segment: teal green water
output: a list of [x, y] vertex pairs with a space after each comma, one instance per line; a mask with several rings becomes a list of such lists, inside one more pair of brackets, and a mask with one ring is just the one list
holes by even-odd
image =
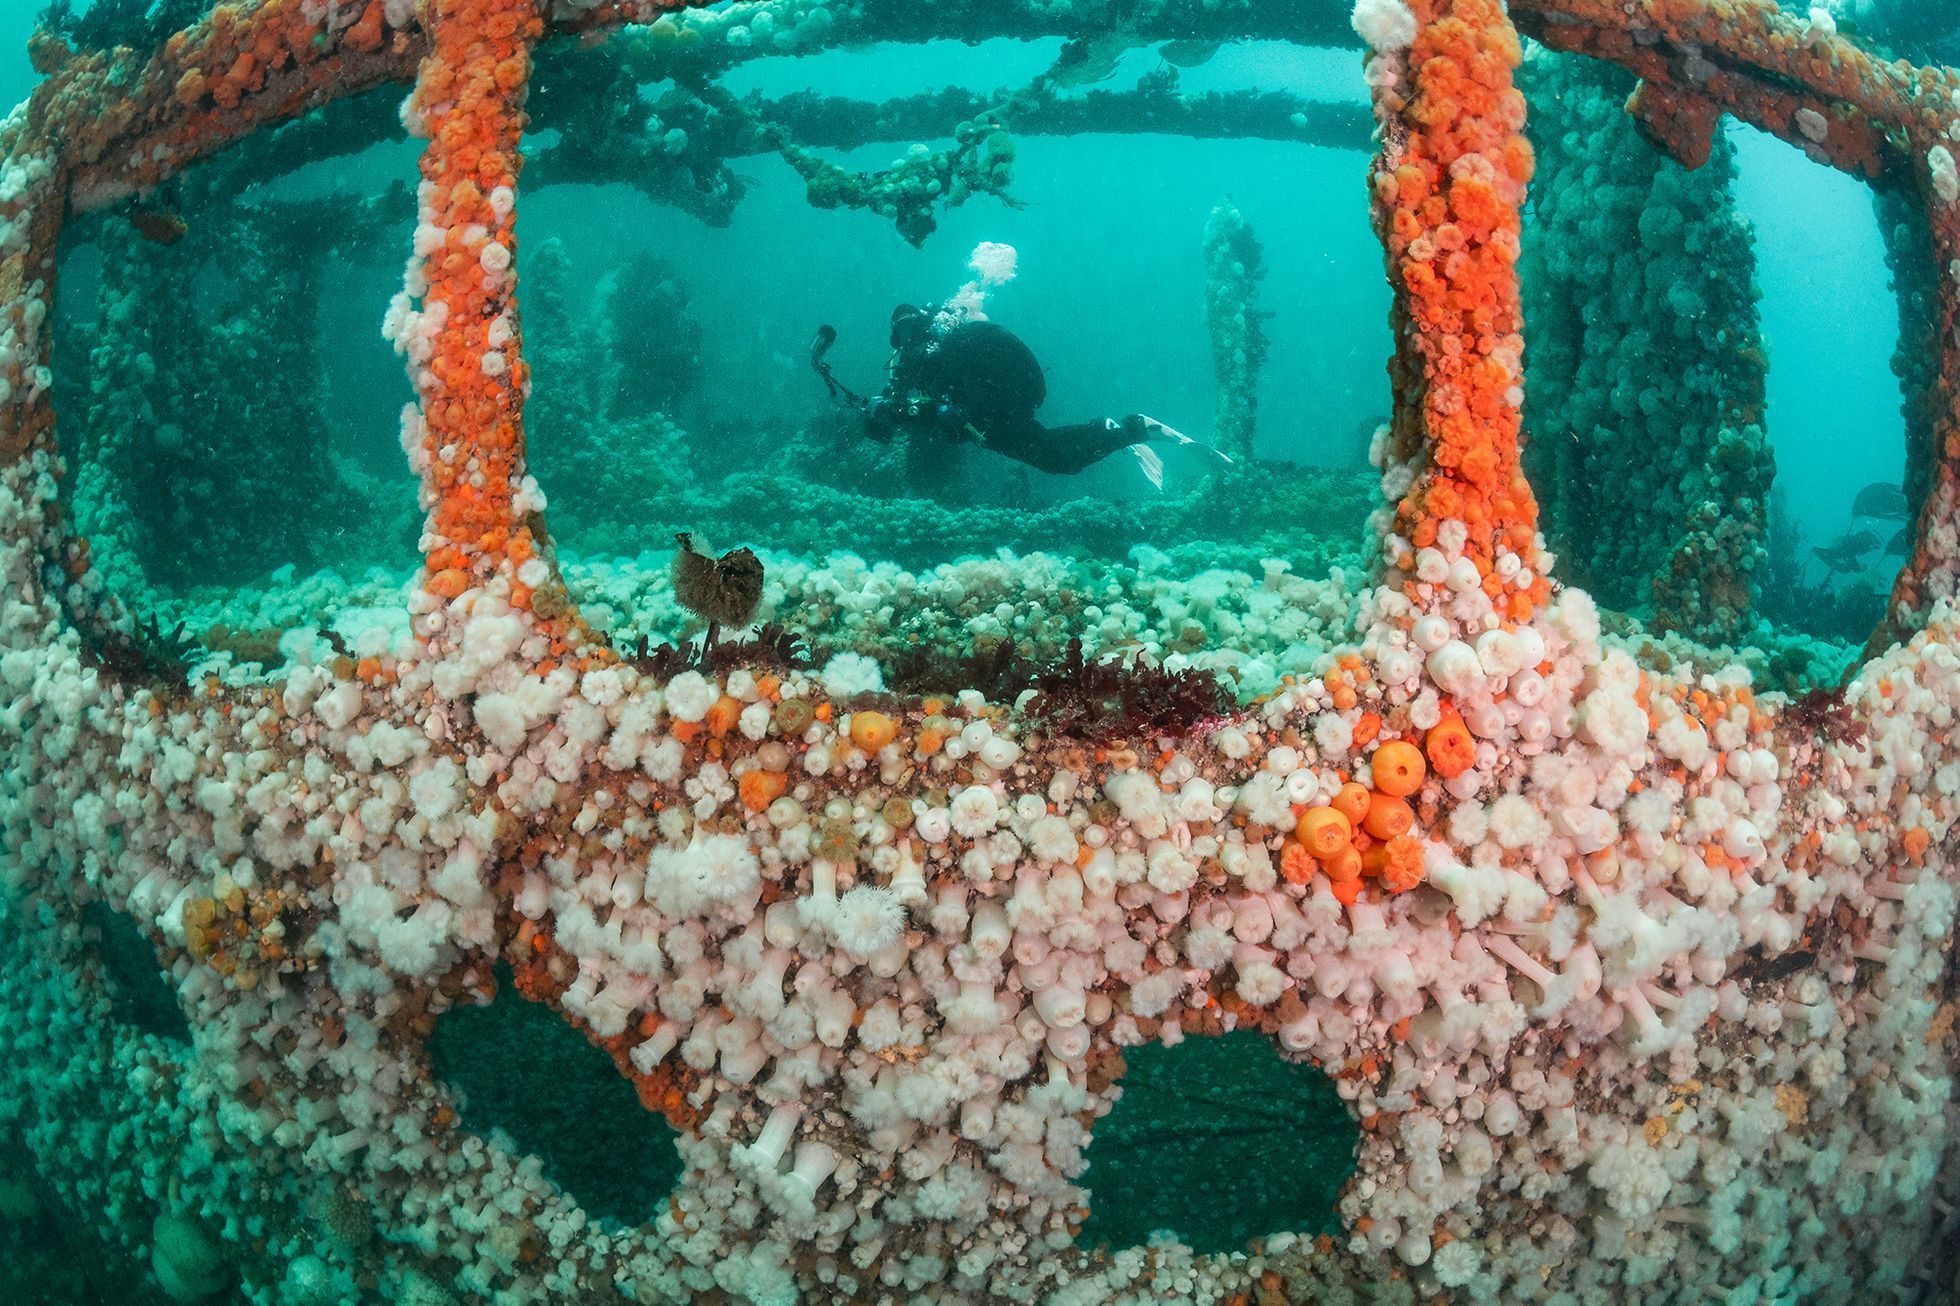
[[[805, 559], [841, 550], [913, 573], [1004, 549], [1071, 560], [1087, 592], [1111, 566], [1129, 606], [1148, 608], [1157, 582], [1215, 569], [1254, 576], [1269, 557], [1310, 582], [1362, 571], [1361, 526], [1375, 492], [1367, 442], [1389, 409], [1387, 289], [1365, 207], [1366, 93], [1351, 55], [1258, 43], [1167, 59], [1135, 49], [1073, 95], [1123, 96], [1277, 91], [1320, 117], [1208, 138], [1132, 131], [1022, 131], [1001, 194], [930, 205], [930, 235], [870, 212], [811, 206], [804, 179], [773, 154], [740, 151], [720, 163], [661, 162], [699, 116], [679, 90], [626, 83], [609, 49], [556, 51], [542, 61], [527, 147], [535, 161], [519, 227], [527, 341], [539, 385], [529, 415], [532, 457], [560, 548], [599, 569], [578, 593], [603, 626], [665, 635], [682, 618], [646, 598], [629, 560], [685, 531]], [[411, 396], [401, 362], [378, 333], [412, 234], [413, 142], [402, 142], [389, 89], [327, 110], [313, 133], [334, 143], [286, 164], [260, 142], [172, 189], [189, 233], [168, 251], [139, 238], [113, 213], [71, 231], [57, 324], [65, 442], [83, 464], [182, 463], [192, 488], [160, 501], [103, 487], [81, 493], [85, 525], [126, 542], [122, 575], [141, 605], [200, 630], [273, 630], [348, 604], [353, 576], [410, 569], [418, 516], [401, 469], [396, 413]], [[1578, 336], [1537, 310], [1527, 434], [1553, 548], [1634, 629], [1744, 647], [1774, 683], [1829, 678], [1847, 649], [1869, 628], [1903, 551], [1904, 512], [1857, 513], [1859, 490], [1903, 483], [1904, 424], [1887, 238], [1897, 223], [1858, 185], [1753, 132], [1731, 130], [1719, 205], [1693, 221], [1741, 233], [1729, 277]], [[808, 362], [818, 325], [838, 332], [827, 359], [840, 383], [869, 397], [883, 386], [893, 305], [943, 303], [974, 278], [968, 257], [986, 241], [1014, 249], [1014, 276], [988, 291], [984, 315], [1026, 343], [1044, 375], [1048, 427], [1145, 415], [1209, 445], [1230, 423], [1220, 393], [1244, 391], [1251, 442], [1236, 466], [1165, 444], [1161, 489], [1126, 450], [1065, 476], [953, 440], [869, 441], [856, 414], [831, 408]], [[1041, 74], [1059, 43], [994, 41], [754, 60], [727, 74], [728, 91], [793, 112], [830, 163], [875, 174], [905, 141], [856, 140], [838, 105], [882, 100], [930, 123], [922, 91], [978, 107]], [[1759, 467], [1679, 499], [1685, 463], [1641, 488], [1659, 521], [1752, 504], [1747, 536], [1694, 544], [1695, 570], [1720, 573], [1721, 602], [1652, 591], [1652, 578], [1683, 544], [1595, 510], [1621, 493], [1629, 411], [1668, 427], [1688, 458], [1732, 428]], [[1535, 125], [1545, 163], [1527, 234], [1528, 298], [1588, 284], [1587, 260], [1619, 258], [1616, 275], [1671, 276], [1631, 227], [1543, 218], [1589, 202], [1546, 132], [1564, 110], [1548, 97]], [[1622, 374], [1695, 367], [1702, 344], [1669, 345], [1729, 312], [1761, 350], [1701, 396], [1613, 393], [1604, 371], [1568, 388], [1557, 350], [1581, 346]], [[1261, 254], [1240, 290], [1265, 349], [1234, 379], [1219, 368], [1237, 347], [1207, 320], [1224, 283], [1205, 252], [1206, 223], [1228, 205]], [[190, 470], [270, 428], [307, 451], [299, 475], [274, 477], [244, 520], [217, 507], [231, 487]], [[341, 573], [336, 591], [286, 605], [225, 601], [282, 565]], [[576, 143], [600, 125], [658, 145], [635, 180]], [[858, 622], [843, 643], [889, 649], [954, 618]], [[1278, 638], [1255, 629], [1251, 694], [1290, 668]], [[338, 230], [307, 221], [307, 205], [373, 200]], [[110, 447], [132, 420], [159, 426], [161, 450]], [[1107, 642], [1181, 636], [1122, 620]], [[1661, 189], [1640, 202], [1667, 209], [1670, 165], [1648, 161]], [[959, 593], [1001, 583], [968, 562]], [[258, 319], [291, 327], [272, 342], [244, 325]], [[1692, 222], [1672, 237], [1692, 249], [1706, 238]], [[1220, 624], [1199, 618], [1188, 639], [1213, 639]], [[190, 587], [226, 586], [184, 607]], [[113, 304], [119, 335], [101, 338]]]

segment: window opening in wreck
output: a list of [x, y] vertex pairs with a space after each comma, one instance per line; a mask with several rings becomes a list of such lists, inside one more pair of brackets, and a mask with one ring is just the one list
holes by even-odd
[[[1686, 171], [1645, 141], [1625, 108], [1632, 77], [1610, 64], [1533, 49], [1520, 73], [1539, 167], [1525, 221], [1522, 273], [1527, 327], [1526, 460], [1559, 576], [1592, 592], [1610, 631], [1657, 663], [1746, 664], [1759, 687], [1796, 692], [1840, 679], [1882, 617], [1886, 592], [1910, 548], [1909, 512], [1916, 503], [1899, 412], [1924, 430], [1929, 377], [1892, 374], [1893, 322], [1923, 333], [1932, 321], [1924, 226], [1903, 198], [1857, 194], [1865, 188], [1781, 143], [1730, 122], [1704, 168]], [[1845, 306], [1826, 321], [1805, 307], [1822, 301]], [[1905, 350], [1899, 367], [1920, 367]]]
[[1338, 1194], [1355, 1168], [1359, 1129], [1329, 1078], [1312, 1065], [1283, 1061], [1267, 1037], [1247, 1030], [1218, 1036], [1187, 1038], [1171, 1048], [1153, 1042], [1127, 1051], [1120, 1099], [1095, 1126], [1081, 1182], [1088, 1188], [1090, 1213], [1078, 1235], [1081, 1245], [1117, 1249], [1144, 1245], [1164, 1229], [1201, 1253], [1244, 1251], [1253, 1239], [1283, 1232], [1317, 1234], [1338, 1228]]
[[192, 1035], [173, 987], [160, 964], [153, 945], [130, 916], [99, 903], [86, 903], [80, 911], [84, 945], [91, 960], [98, 964], [104, 992], [114, 1017], [146, 1033], [188, 1044]]
[[[1380, 495], [1368, 448], [1388, 409], [1388, 296], [1366, 202], [1371, 123], [1356, 61], [1282, 46], [1082, 48], [1056, 42], [939, 43], [744, 61], [725, 51], [686, 67], [637, 34], [593, 50], [545, 50], [533, 96], [518, 257], [531, 391], [527, 445], [560, 561], [585, 616], [628, 648], [700, 634], [668, 580], [677, 534], [712, 556], [745, 545], [760, 554], [767, 580], [756, 619], [789, 627], [825, 658], [849, 652], [876, 658], [890, 688], [945, 689], [924, 666], [1012, 647], [1033, 664], [1058, 662], [1069, 644], [1209, 667], [1243, 698], [1268, 692], [1350, 634], [1354, 592], [1367, 572], [1363, 526]], [[1028, 344], [1047, 395], [1037, 416], [1051, 427], [1143, 414], [1232, 455], [1233, 465], [1168, 441], [1112, 453], [1075, 475], [1055, 475], [936, 431], [868, 439], [862, 412], [831, 403], [810, 357], [820, 325], [839, 333], [823, 360], [843, 387], [873, 397], [885, 385], [893, 308], [961, 297]]]
[[401, 139], [398, 90], [384, 87], [251, 137], [152, 193], [69, 220], [53, 314], [55, 400], [69, 505], [109, 594], [131, 615], [117, 639], [137, 639], [150, 666], [179, 667], [218, 655], [270, 669], [294, 653], [287, 633], [335, 625], [341, 645], [378, 653], [408, 635], [400, 594], [415, 573], [421, 516], [400, 446], [400, 410], [412, 396], [402, 363], [379, 333], [414, 232], [414, 144]]
[[[1751, 128], [1731, 131], [1738, 165], [1736, 202], [1757, 233], [1764, 332], [1769, 354], [1767, 420], [1777, 455], [1766, 564], [1759, 580], [1759, 608], [1776, 624], [1850, 648], [1860, 647], [1883, 616], [1886, 597], [1912, 546], [1912, 522], [1922, 498], [1907, 443], [1929, 447], [1938, 348], [1931, 338], [1937, 318], [1930, 236], [1914, 200], [1869, 186]], [[1906, 333], [1919, 337], [1913, 349], [1897, 348]], [[1817, 315], [1816, 304], [1832, 304], [1829, 315]]]
[[456, 1102], [462, 1125], [481, 1135], [503, 1134], [515, 1152], [537, 1157], [544, 1175], [560, 1186], [591, 1216], [636, 1225], [652, 1218], [683, 1171], [675, 1141], [678, 1136], [661, 1115], [644, 1107], [630, 1084], [604, 1052], [550, 1008], [519, 993], [508, 967], [499, 967], [497, 995], [487, 1006], [453, 1008], [438, 1018], [428, 1044], [434, 1074]]

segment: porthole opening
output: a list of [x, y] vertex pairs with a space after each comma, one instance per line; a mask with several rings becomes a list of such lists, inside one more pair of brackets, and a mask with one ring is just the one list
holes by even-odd
[[434, 1075], [454, 1099], [462, 1125], [480, 1134], [502, 1133], [518, 1153], [538, 1156], [545, 1172], [593, 1218], [625, 1224], [641, 1224], [654, 1216], [683, 1170], [674, 1129], [658, 1114], [646, 1109], [610, 1059], [552, 1009], [521, 996], [508, 969], [499, 967], [497, 994], [489, 1005], [453, 1008], [439, 1018], [428, 1044]]
[[88, 957], [99, 965], [99, 974], [114, 1017], [143, 1032], [188, 1045], [192, 1034], [176, 994], [156, 954], [154, 946], [130, 916], [93, 901], [81, 907], [84, 944]]
[[1078, 1243], [1115, 1249], [1143, 1245], [1167, 1233], [1201, 1253], [1241, 1251], [1256, 1239], [1279, 1232], [1324, 1233], [1338, 1228], [1337, 1198], [1354, 1168], [1360, 1131], [1329, 1078], [1313, 1065], [1283, 1061], [1268, 1038], [1249, 1030], [1187, 1039], [1170, 1048], [1153, 1042], [1127, 1052], [1119, 1101], [1096, 1126], [1083, 1182], [1090, 1191], [1090, 1214], [1079, 1232]]

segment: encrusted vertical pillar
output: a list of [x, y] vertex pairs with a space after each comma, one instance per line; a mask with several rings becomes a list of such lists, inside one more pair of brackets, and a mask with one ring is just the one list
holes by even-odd
[[1911, 195], [1927, 214], [1934, 264], [1942, 270], [1937, 300], [1938, 379], [1930, 398], [1929, 450], [1908, 455], [1915, 487], [1925, 485], [1914, 547], [1893, 591], [1886, 620], [1872, 638], [1872, 651], [1882, 650], [1922, 626], [1935, 601], [1953, 596], [1960, 581], [1960, 535], [1950, 526], [1960, 502], [1960, 340], [1955, 336], [1960, 284], [1951, 272], [1960, 253], [1960, 174], [1950, 129], [1959, 119], [1960, 75], [1876, 59], [1837, 33], [1825, 17], [1788, 14], [1766, 0], [1735, 0], [1718, 8], [1676, 3], [1646, 6], [1630, 14], [1618, 0], [1513, 0], [1512, 13], [1527, 31], [1553, 48], [1612, 60], [1643, 79], [1628, 106], [1650, 137], [1691, 168], [1704, 161], [1723, 113], [1752, 124], [1846, 172]]
[[399, 302], [391, 326], [407, 356], [420, 404], [403, 436], [423, 483], [428, 512], [425, 586], [433, 596], [447, 600], [492, 584], [513, 608], [525, 608], [538, 576], [522, 568], [533, 552], [523, 454], [522, 413], [527, 378], [517, 314], [514, 223], [524, 104], [534, 45], [544, 31], [540, 0], [440, 0], [431, 22], [432, 47], [422, 64], [406, 118], [430, 142], [421, 162], [420, 219], [404, 302]]
[[1624, 108], [1634, 81], [1611, 64], [1550, 53], [1528, 60], [1521, 72], [1539, 165], [1522, 269], [1529, 338], [1525, 462], [1540, 500], [1545, 539], [1564, 562], [1561, 579], [1584, 587], [1607, 607], [1648, 612], [1660, 627], [1716, 643], [1738, 639], [1753, 611], [1752, 579], [1764, 557], [1773, 456], [1763, 428], [1767, 366], [1758, 316], [1753, 240], [1733, 198], [1734, 150], [1718, 137], [1710, 165], [1691, 171], [1642, 143]]
[[1926, 213], [1916, 199], [1895, 191], [1881, 190], [1874, 192], [1874, 207], [1885, 249], [1885, 258], [1899, 306], [1899, 342], [1891, 366], [1900, 383], [1907, 458], [1903, 484], [1908, 503], [1916, 508], [1929, 492], [1938, 458], [1933, 433], [1939, 410], [1939, 365], [1942, 351], [1934, 335], [1941, 270], [1933, 266]]
[[1259, 375], [1269, 348], [1263, 322], [1268, 315], [1256, 306], [1259, 286], [1265, 275], [1261, 245], [1237, 206], [1227, 199], [1214, 208], [1206, 224], [1203, 245], [1206, 268], [1206, 310], [1218, 393], [1215, 443], [1219, 449], [1245, 464], [1253, 459], [1257, 420]]
[[1522, 205], [1534, 158], [1522, 131], [1525, 104], [1512, 79], [1522, 52], [1498, 0], [1414, 0], [1408, 7], [1373, 5], [1360, 25], [1374, 50], [1368, 67], [1383, 143], [1371, 175], [1374, 211], [1395, 293], [1396, 352], [1390, 366], [1398, 403], [1384, 462], [1390, 492], [1397, 500], [1388, 557], [1391, 572], [1415, 580], [1416, 551], [1441, 543], [1472, 561], [1501, 615], [1522, 621], [1548, 589], [1537, 565], [1536, 506], [1521, 466], [1522, 312], [1517, 272]]

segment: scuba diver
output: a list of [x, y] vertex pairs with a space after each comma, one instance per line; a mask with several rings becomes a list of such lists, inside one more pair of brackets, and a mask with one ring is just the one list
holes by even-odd
[[1149, 417], [1136, 415], [1049, 427], [1034, 417], [1047, 396], [1044, 370], [1027, 345], [1004, 327], [979, 317], [945, 325], [936, 309], [902, 304], [892, 312], [887, 386], [875, 398], [860, 397], [834, 378], [825, 357], [838, 335], [833, 327], [821, 326], [811, 349], [811, 362], [836, 404], [863, 413], [866, 437], [887, 444], [900, 432], [909, 436], [908, 460], [915, 475], [928, 470], [940, 446], [972, 443], [1041, 471], [1061, 475], [1074, 475], [1120, 450], [1129, 449], [1152, 484], [1162, 488], [1163, 463], [1150, 444], [1162, 442], [1201, 449], [1230, 464], [1232, 459]]

